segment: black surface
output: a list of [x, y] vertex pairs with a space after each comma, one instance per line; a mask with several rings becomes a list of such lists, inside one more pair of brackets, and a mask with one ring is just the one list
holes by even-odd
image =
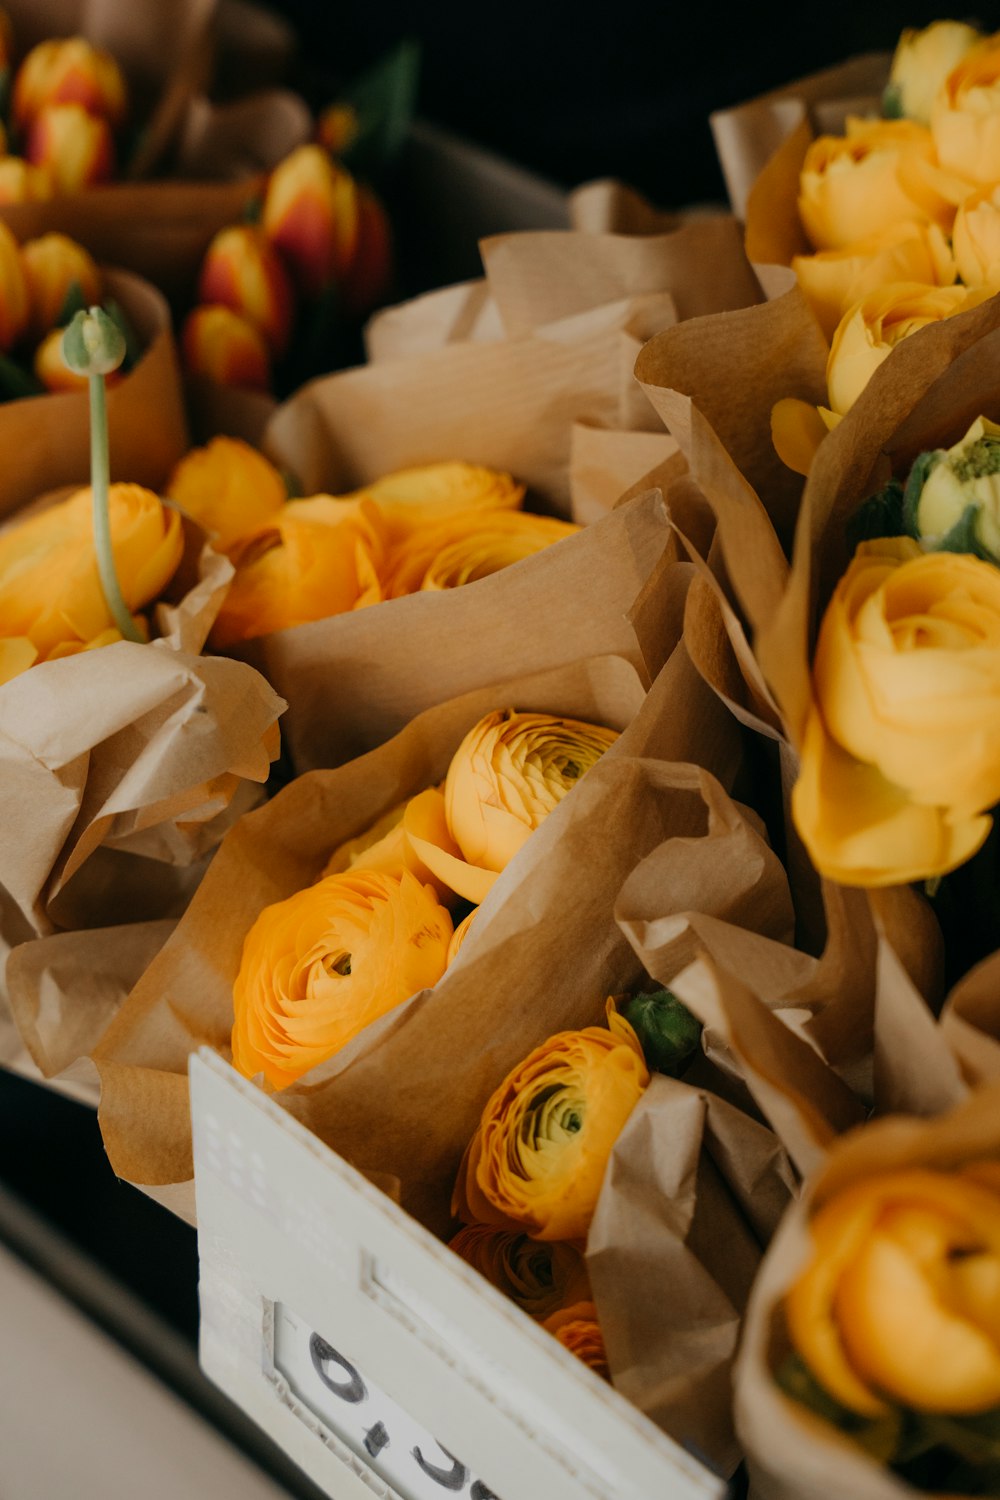
[[[270, 8], [292, 20], [303, 38], [302, 69], [307, 89], [319, 98], [337, 78], [372, 61], [402, 36], [416, 37], [424, 49], [420, 109], [427, 118], [450, 127], [568, 186], [606, 174], [626, 180], [666, 208], [725, 196], [707, 121], [710, 113], [866, 50], [892, 50], [903, 26], [923, 26], [949, 11], [921, 0], [884, 0], [878, 6], [851, 0], [819, 9], [785, 1], [765, 6], [616, 0], [616, 4], [589, 7], [558, 0], [510, 0], [502, 5], [423, 4], [334, 5], [328, 0], [270, 0]], [[994, 5], [979, 12], [980, 23], [991, 29], [1000, 24], [1000, 8]]]

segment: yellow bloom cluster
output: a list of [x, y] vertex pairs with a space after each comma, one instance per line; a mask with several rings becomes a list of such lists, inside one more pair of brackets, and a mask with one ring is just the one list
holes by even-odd
[[488, 575], [577, 531], [573, 524], [520, 511], [525, 489], [508, 475], [463, 462], [445, 462], [395, 472], [356, 492], [285, 501], [285, 483], [264, 457], [236, 439], [220, 438], [184, 457], [170, 481], [167, 494], [209, 531], [217, 546], [232, 558], [237, 571], [212, 633], [211, 646], [222, 650], [243, 640], [414, 592], [452, 588]]
[[448, 909], [460, 897], [479, 903], [530, 834], [617, 736], [613, 731], [577, 721], [506, 710], [490, 714], [472, 729], [453, 756], [443, 788], [431, 788], [390, 810], [365, 833], [334, 850], [320, 882], [262, 911], [247, 936], [234, 992], [233, 1062], [248, 1077], [261, 1072], [273, 1087], [280, 1090], [340, 1049], [371, 1021], [439, 979], [456, 955], [463, 928], [455, 932]]

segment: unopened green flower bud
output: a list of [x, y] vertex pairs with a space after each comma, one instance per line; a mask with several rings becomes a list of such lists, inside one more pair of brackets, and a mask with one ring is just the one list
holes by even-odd
[[972, 552], [1000, 564], [1000, 426], [980, 416], [960, 441], [950, 449], [921, 454], [914, 464], [906, 487], [905, 508], [909, 528], [923, 543], [933, 549]]
[[648, 1066], [653, 1070], [672, 1076], [677, 1076], [689, 1058], [699, 1047], [702, 1027], [700, 1023], [671, 991], [663, 989], [655, 992], [636, 994], [621, 1007], [620, 1012], [632, 1027], [640, 1043]]
[[109, 374], [121, 365], [126, 355], [126, 341], [117, 323], [100, 306], [92, 306], [88, 311], [82, 310], [77, 312], [63, 334], [62, 349], [65, 362], [74, 373], [89, 376]]

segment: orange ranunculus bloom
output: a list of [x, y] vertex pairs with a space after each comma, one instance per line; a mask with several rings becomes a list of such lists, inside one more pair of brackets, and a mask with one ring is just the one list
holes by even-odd
[[808, 1264], [787, 1295], [785, 1310], [791, 1340], [819, 1382], [840, 1403], [865, 1418], [883, 1415], [892, 1402], [921, 1411], [955, 1415], [979, 1413], [1000, 1405], [1000, 1326], [997, 1289], [1000, 1285], [1000, 1197], [996, 1190], [996, 1163], [986, 1162], [948, 1173], [926, 1169], [904, 1169], [860, 1179], [824, 1203], [810, 1223], [812, 1251]]
[[[0, 638], [26, 638], [41, 661], [76, 650], [91, 643], [114, 627], [98, 578], [92, 531], [91, 496], [88, 488], [0, 533]], [[134, 613], [155, 599], [176, 572], [183, 550], [180, 516], [150, 491], [131, 483], [110, 485], [109, 506], [113, 551], [119, 582], [127, 608]]]
[[931, 119], [931, 129], [941, 167], [974, 184], [996, 183], [1000, 178], [1000, 35], [994, 35], [968, 51], [947, 76], [933, 103]]
[[33, 119], [27, 135], [25, 155], [30, 164], [47, 170], [57, 193], [67, 195], [110, 180], [115, 172], [115, 151], [110, 127], [104, 118], [89, 114], [81, 105], [68, 103], [47, 106]]
[[651, 1078], [633, 1030], [608, 1004], [608, 1026], [559, 1033], [535, 1049], [512, 1071], [489, 1099], [459, 1171], [451, 1210], [461, 1219], [523, 1230], [538, 1240], [585, 1240], [612, 1147]]
[[483, 901], [499, 875], [538, 825], [618, 736], [617, 732], [571, 719], [506, 710], [490, 713], [473, 728], [453, 756], [443, 792], [433, 787], [410, 801], [405, 817], [406, 834], [423, 864], [458, 895], [477, 904]]
[[283, 262], [261, 229], [252, 224], [230, 226], [216, 234], [206, 252], [199, 275], [198, 294], [201, 304], [222, 304], [247, 320], [260, 332], [271, 351], [279, 358], [286, 350], [291, 334], [294, 311], [294, 293]]
[[20, 253], [28, 290], [30, 310], [29, 331], [39, 339], [56, 326], [69, 293], [74, 284], [78, 285], [85, 304], [89, 306], [100, 302], [102, 295], [102, 275], [92, 256], [80, 245], [65, 235], [53, 232], [28, 241], [21, 246]]
[[394, 545], [408, 538], [420, 539], [428, 529], [468, 512], [479, 513], [520, 509], [526, 489], [508, 474], [461, 461], [446, 461], [392, 472], [357, 491], [354, 497], [364, 495], [376, 504], [384, 521], [389, 541]]
[[809, 146], [800, 175], [799, 212], [807, 237], [816, 250], [839, 249], [878, 234], [896, 224], [911, 222], [934, 222], [949, 231], [957, 204], [968, 187], [941, 173], [936, 162], [932, 137], [928, 129], [908, 120], [885, 121], [850, 118], [843, 137], [820, 136]]
[[376, 511], [365, 501], [347, 502], [322, 495], [288, 502], [264, 526], [233, 549], [236, 572], [210, 637], [214, 649], [223, 649], [240, 641], [376, 603], [383, 597], [379, 577], [384, 550]]
[[258, 533], [282, 509], [287, 499], [286, 487], [280, 474], [260, 452], [241, 440], [219, 435], [203, 447], [192, 450], [175, 466], [165, 493], [208, 532], [217, 550], [229, 552], [246, 536]]
[[386, 597], [398, 597], [414, 592], [458, 587], [496, 572], [580, 531], [580, 526], [551, 517], [516, 511], [472, 512], [456, 515], [404, 541], [391, 552], [386, 565], [385, 585]]
[[357, 184], [347, 171], [334, 163], [320, 146], [311, 144], [298, 147], [277, 166], [269, 178], [262, 214], [262, 231], [292, 267], [297, 282], [307, 296], [315, 297], [333, 283], [341, 281], [353, 263], [358, 247], [360, 216]]
[[563, 1346], [604, 1379], [610, 1380], [610, 1374], [603, 1336], [597, 1317], [596, 1308], [592, 1301], [583, 1301], [575, 1305], [566, 1307], [546, 1318], [543, 1325]]
[[433, 891], [405, 870], [400, 876], [369, 871], [332, 875], [261, 912], [245, 940], [240, 969], [234, 987], [233, 1066], [250, 1078], [261, 1072], [276, 1090], [284, 1087], [332, 1056], [372, 1021], [421, 990], [434, 984], [444, 971], [452, 925], [447, 912], [437, 901]]
[[17, 241], [7, 225], [0, 220], [0, 350], [7, 353], [26, 331], [30, 310], [28, 287]]
[[94, 47], [82, 36], [44, 40], [28, 53], [17, 72], [12, 95], [12, 115], [19, 129], [26, 130], [44, 109], [51, 106], [73, 104], [92, 116], [103, 117], [112, 127], [121, 124], [125, 116], [127, 105], [125, 80], [115, 59], [110, 53]]
[[895, 884], [945, 873], [970, 858], [992, 826], [988, 811], [1000, 798], [1000, 569], [975, 557], [943, 551], [925, 553], [908, 537], [862, 543], [835, 591], [821, 625], [813, 671], [813, 696], [792, 803], [795, 825], [820, 873], [846, 884], [868, 886]]
[[505, 1230], [492, 1225], [474, 1223], [463, 1227], [449, 1243], [449, 1247], [477, 1270], [495, 1287], [535, 1319], [542, 1320], [590, 1298], [589, 1280], [583, 1256], [575, 1246], [565, 1243], [542, 1243], [521, 1232]]
[[406, 815], [406, 832], [423, 862], [458, 895], [480, 904], [501, 872], [544, 819], [618, 737], [615, 731], [569, 718], [506, 710], [491, 712], [470, 730], [453, 757], [446, 778], [444, 795], [433, 788], [412, 801]]
[[185, 368], [192, 374], [203, 376], [217, 384], [269, 394], [271, 389], [270, 355], [263, 336], [253, 324], [231, 308], [221, 304], [206, 304], [195, 307], [186, 317], [181, 334], [181, 346]]

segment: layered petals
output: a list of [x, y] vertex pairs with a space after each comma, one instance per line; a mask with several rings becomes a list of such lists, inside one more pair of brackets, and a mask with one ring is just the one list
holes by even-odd
[[218, 550], [228, 552], [245, 537], [256, 534], [280, 512], [287, 499], [286, 488], [281, 475], [261, 453], [241, 440], [219, 435], [205, 446], [190, 451], [176, 466], [167, 485], [166, 494], [207, 531]]
[[543, 1320], [590, 1299], [589, 1279], [583, 1257], [574, 1245], [562, 1243], [543, 1243], [522, 1233], [500, 1229], [493, 1225], [471, 1224], [463, 1227], [449, 1243], [449, 1247], [477, 1270], [495, 1287], [535, 1319]]

